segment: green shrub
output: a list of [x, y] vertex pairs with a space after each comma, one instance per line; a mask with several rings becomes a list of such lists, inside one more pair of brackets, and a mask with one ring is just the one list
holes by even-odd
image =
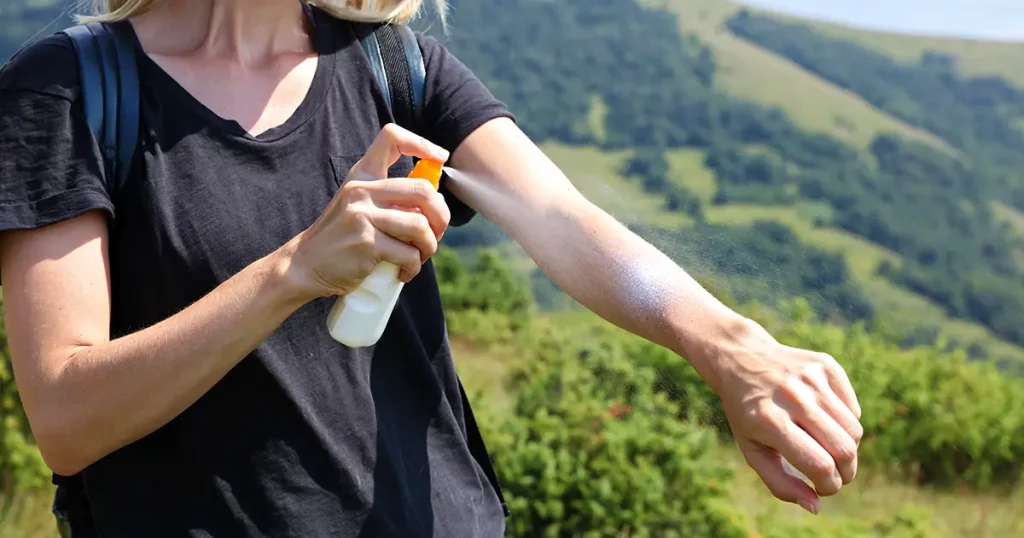
[[442, 247], [432, 259], [436, 272], [443, 304], [448, 312], [474, 311], [507, 315], [511, 330], [518, 331], [526, 326], [534, 309], [533, 297], [528, 280], [517, 275], [504, 263], [497, 252], [492, 249], [481, 249], [477, 251], [475, 263], [468, 266], [462, 262], [454, 251]]
[[748, 523], [730, 505], [728, 497], [729, 468], [711, 458], [717, 444], [713, 431], [679, 421], [676, 405], [654, 390], [657, 374], [654, 369], [635, 364], [615, 342], [599, 342], [585, 348], [574, 345], [552, 330], [538, 341], [509, 378], [509, 392], [515, 395], [514, 412], [509, 416], [487, 416], [481, 423], [514, 515], [508, 520], [510, 537], [630, 536], [634, 537], [747, 537]]

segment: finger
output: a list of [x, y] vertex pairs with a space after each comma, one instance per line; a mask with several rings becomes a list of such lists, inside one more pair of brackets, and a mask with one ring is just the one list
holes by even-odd
[[410, 245], [419, 251], [421, 264], [430, 258], [437, 251], [437, 240], [426, 217], [422, 214], [392, 209], [374, 208], [369, 213], [370, 221], [374, 228], [399, 241]]
[[858, 447], [863, 435], [863, 427], [858, 418], [845, 402], [839, 398], [827, 379], [809, 379], [812, 386], [817, 392], [817, 399], [819, 404], [838, 424], [850, 437]]
[[765, 446], [746, 440], [738, 441], [742, 452], [749, 466], [758, 474], [773, 496], [785, 502], [796, 503], [812, 514], [817, 514], [820, 510], [820, 500], [816, 492], [802, 480], [786, 472], [783, 466], [781, 455]]
[[813, 404], [790, 410], [791, 415], [798, 426], [817, 442], [830, 456], [835, 469], [837, 469], [844, 485], [850, 483], [856, 475], [858, 462], [857, 457], [857, 446], [852, 436], [840, 426], [836, 420], [820, 406], [815, 401]]
[[408, 244], [402, 242], [378, 230], [375, 239], [375, 244], [378, 253], [382, 260], [392, 263], [400, 268], [399, 280], [406, 283], [412, 280], [421, 270], [422, 264], [420, 251]]
[[862, 410], [851, 382], [845, 370], [833, 357], [827, 354], [822, 354], [825, 365], [825, 372], [829, 383], [832, 389], [835, 393], [846, 405], [858, 420], [861, 418]]
[[446, 162], [449, 156], [449, 152], [422, 137], [395, 124], [386, 124], [370, 146], [362, 159], [353, 166], [353, 170], [361, 171], [380, 178], [387, 177], [387, 170], [403, 155]]
[[790, 462], [797, 469], [805, 475], [813, 484], [818, 496], [829, 496], [837, 494], [842, 486], [842, 478], [837, 468], [836, 463], [830, 453], [816, 440], [807, 432], [794, 422], [786, 421], [783, 430], [777, 433], [776, 438], [764, 443], [768, 447], [773, 448]]
[[426, 181], [412, 179], [385, 179], [367, 187], [375, 204], [379, 206], [421, 213], [426, 217], [435, 236], [438, 241], [450, 222], [450, 210], [443, 196], [439, 193]]

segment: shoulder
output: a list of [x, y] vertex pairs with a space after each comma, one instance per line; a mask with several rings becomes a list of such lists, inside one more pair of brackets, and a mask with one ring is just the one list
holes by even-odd
[[32, 92], [70, 100], [74, 100], [78, 93], [78, 65], [76, 53], [69, 37], [63, 34], [58, 33], [46, 37], [23, 47], [5, 64], [0, 69], [0, 92], [6, 93], [15, 92]]
[[470, 70], [449, 50], [447, 46], [434, 36], [420, 31], [414, 32], [429, 74], [430, 70], [445, 70], [456, 69], [469, 75]]

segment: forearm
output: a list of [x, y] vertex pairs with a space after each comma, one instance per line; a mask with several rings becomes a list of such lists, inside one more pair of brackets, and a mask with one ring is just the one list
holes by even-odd
[[666, 255], [639, 237], [606, 213], [580, 197], [574, 202], [559, 206], [550, 205], [548, 211], [506, 220], [505, 228], [524, 248], [553, 282], [586, 307], [615, 325], [670, 349], [687, 358], [707, 381], [714, 383], [711, 362], [716, 359], [723, 347], [742, 338], [752, 329], [750, 321], [736, 313], [720, 302]]
[[73, 473], [105, 455], [154, 431], [181, 413], [211, 388], [304, 302], [288, 283], [287, 258], [278, 252], [254, 263], [181, 312], [148, 328], [112, 341], [77, 347], [72, 350], [45, 384], [46, 394], [40, 415], [33, 418], [33, 427], [50, 465], [60, 474]]
[[732, 311], [706, 291], [676, 263], [583, 197], [560, 169], [507, 119], [489, 121], [470, 135], [454, 153], [450, 164], [457, 169], [448, 186], [454, 194], [512, 236], [529, 254], [551, 280], [586, 307], [620, 327], [670, 349], [687, 358], [717, 391], [716, 363], [734, 344], [760, 329], [755, 324]]

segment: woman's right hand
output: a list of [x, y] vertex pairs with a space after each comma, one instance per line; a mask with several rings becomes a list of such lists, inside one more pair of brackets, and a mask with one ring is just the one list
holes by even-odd
[[303, 293], [315, 297], [344, 295], [357, 288], [366, 276], [381, 262], [389, 262], [400, 267], [399, 278], [406, 283], [418, 274], [423, 263], [433, 255], [450, 219], [450, 212], [442, 196], [425, 180], [402, 178], [387, 178], [388, 169], [403, 155], [446, 162], [449, 156], [448, 152], [413, 133], [394, 124], [388, 124], [380, 132], [363, 157], [352, 167], [338, 192], [317, 220], [286, 247], [290, 250], [291, 268], [299, 275]]

